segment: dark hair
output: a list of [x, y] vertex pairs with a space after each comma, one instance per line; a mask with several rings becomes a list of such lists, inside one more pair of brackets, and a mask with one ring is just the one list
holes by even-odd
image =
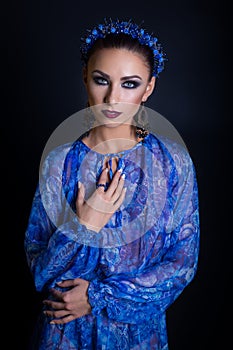
[[126, 49], [133, 52], [140, 54], [145, 63], [148, 68], [149, 73], [150, 80], [153, 74], [154, 66], [154, 56], [151, 48], [145, 45], [140, 44], [136, 38], [133, 38], [129, 35], [122, 33], [116, 34], [109, 34], [104, 38], [98, 38], [88, 52], [84, 64], [85, 62], [86, 66], [90, 58], [97, 50], [102, 49], [109, 48]]

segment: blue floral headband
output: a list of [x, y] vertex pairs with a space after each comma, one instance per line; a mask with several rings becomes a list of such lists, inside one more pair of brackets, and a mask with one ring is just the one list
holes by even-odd
[[105, 18], [104, 23], [98, 25], [91, 30], [87, 30], [87, 33], [81, 39], [81, 47], [80, 45], [81, 58], [84, 63], [86, 63], [88, 58], [88, 53], [97, 39], [101, 38], [105, 38], [108, 34], [118, 34], [122, 33], [128, 35], [130, 35], [133, 39], [137, 39], [140, 44], [147, 46], [152, 50], [154, 58], [153, 76], [158, 77], [159, 73], [164, 69], [165, 54], [164, 54], [161, 46], [158, 42], [158, 39], [151, 34], [150, 34], [138, 25], [134, 23], [130, 20], [128, 22], [124, 21], [114, 20], [110, 19], [108, 22]]

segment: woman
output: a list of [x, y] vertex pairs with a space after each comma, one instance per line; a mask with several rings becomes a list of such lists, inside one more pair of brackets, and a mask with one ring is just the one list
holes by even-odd
[[131, 21], [105, 20], [103, 24], [98, 25], [82, 38], [81, 57], [84, 65], [83, 73], [88, 99], [88, 112], [92, 117], [90, 129], [75, 141], [57, 147], [46, 156], [42, 166], [40, 181], [33, 202], [25, 239], [25, 248], [29, 266], [34, 278], [36, 289], [47, 294], [43, 310], [33, 335], [30, 349], [168, 349], [166, 322], [166, 310], [192, 280], [196, 272], [199, 248], [199, 221], [197, 184], [193, 162], [184, 146], [166, 137], [158, 137], [147, 129], [145, 122], [146, 111], [143, 105], [154, 91], [156, 80], [164, 67], [165, 56], [156, 38]]

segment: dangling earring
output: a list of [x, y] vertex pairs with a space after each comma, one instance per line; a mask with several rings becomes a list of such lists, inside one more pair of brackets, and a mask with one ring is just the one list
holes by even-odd
[[145, 107], [144, 106], [144, 102], [142, 102], [138, 112], [135, 119], [136, 123], [136, 135], [138, 138], [142, 138], [144, 139], [149, 133], [149, 125], [148, 118]]

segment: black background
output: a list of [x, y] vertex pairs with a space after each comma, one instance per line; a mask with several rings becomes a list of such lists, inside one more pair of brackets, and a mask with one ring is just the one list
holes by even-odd
[[229, 171], [228, 143], [231, 125], [228, 102], [230, 98], [229, 87], [229, 52], [231, 44], [228, 33], [229, 11], [224, 2], [216, 4], [204, 1], [151, 1], [98, 1], [79, 2], [74, 0], [66, 1], [9, 1], [2, 9], [3, 58], [7, 60], [2, 65], [3, 97], [1, 125], [2, 131], [2, 207], [4, 227], [2, 234], [6, 241], [2, 248], [3, 263], [2, 272], [3, 306], [7, 308], [3, 321], [7, 316], [6, 328], [11, 335], [2, 335], [8, 343], [7, 349], [27, 349], [27, 345], [40, 305], [40, 297], [35, 291], [25, 258], [23, 247], [24, 234], [39, 173], [40, 158], [47, 140], [58, 125], [72, 114], [85, 107], [86, 97], [82, 82], [79, 52], [79, 39], [84, 29], [102, 21], [104, 17], [127, 19], [131, 18], [140, 24], [143, 20], [146, 28], [157, 35], [167, 55], [168, 60], [164, 71], [159, 78], [156, 89], [147, 106], [152, 108], [169, 120], [179, 132], [186, 144], [196, 167], [199, 186], [201, 230], [201, 240], [198, 272], [195, 278], [167, 312], [168, 331], [170, 350], [223, 349], [228, 348], [231, 336], [230, 322], [225, 318], [231, 314], [230, 280], [232, 276], [230, 266], [231, 260], [231, 216], [228, 198], [231, 190]]

